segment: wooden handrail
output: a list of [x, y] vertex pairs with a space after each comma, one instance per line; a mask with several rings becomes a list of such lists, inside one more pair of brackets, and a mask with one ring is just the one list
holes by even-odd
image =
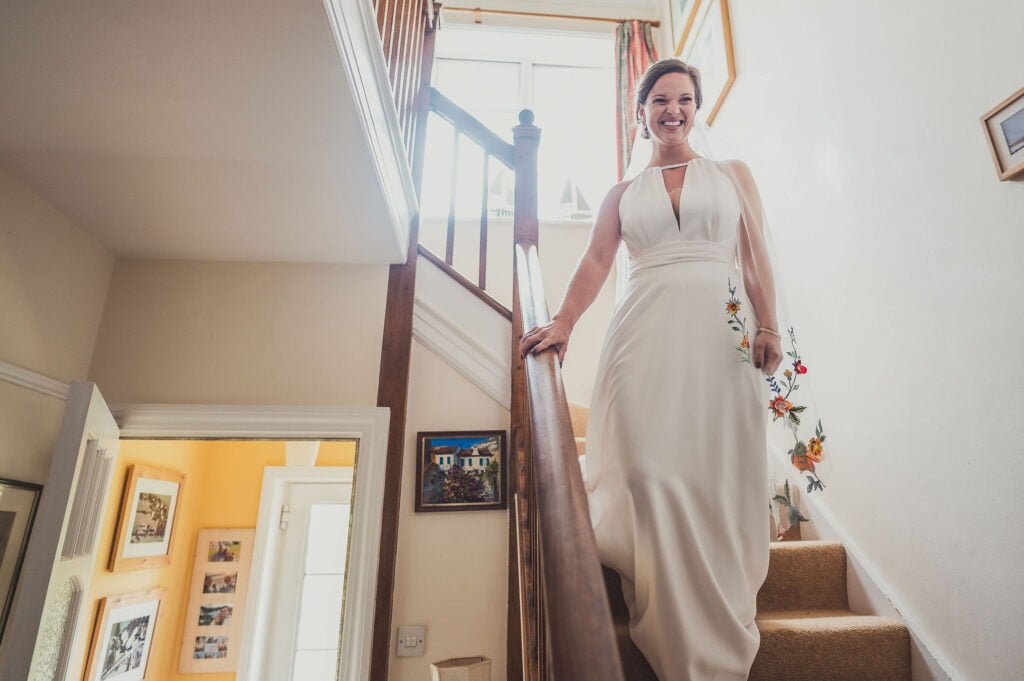
[[512, 170], [514, 166], [512, 145], [506, 142], [477, 119], [449, 99], [435, 88], [431, 88], [431, 109], [454, 126], [456, 130], [470, 138], [488, 154], [495, 157]]
[[[534, 622], [523, 622], [524, 679], [619, 681], [624, 679], [594, 533], [591, 527], [586, 493], [576, 455], [577, 451], [555, 348], [525, 357], [525, 413], [521, 414], [516, 399], [516, 374], [524, 365], [513, 361], [513, 432], [529, 431], [528, 446], [529, 462], [517, 470], [516, 525], [520, 527], [520, 547], [530, 554], [531, 564], [520, 565], [519, 596], [521, 618], [533, 616]], [[519, 335], [526, 329], [550, 322], [538, 254], [537, 183], [537, 149], [540, 136], [531, 112], [523, 111], [514, 133], [515, 190], [514, 243], [513, 354], [517, 353]], [[539, 602], [534, 609], [527, 599], [531, 593]], [[527, 506], [525, 514], [519, 511], [521, 503]], [[529, 641], [532, 627], [536, 641]], [[515, 552], [522, 561], [523, 550]], [[528, 415], [528, 424], [520, 423]]]

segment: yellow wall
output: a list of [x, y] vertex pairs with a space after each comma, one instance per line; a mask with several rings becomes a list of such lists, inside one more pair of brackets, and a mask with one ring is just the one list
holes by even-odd
[[[167, 588], [150, 656], [148, 681], [194, 681], [198, 676], [178, 674], [177, 670], [197, 534], [201, 528], [251, 528], [256, 526], [263, 468], [285, 465], [284, 443], [279, 441], [154, 441], [128, 440], [122, 441], [99, 540], [97, 559], [89, 596], [95, 614], [101, 597], [160, 587]], [[128, 467], [133, 464], [142, 464], [172, 469], [186, 474], [186, 481], [176, 518], [176, 527], [171, 564], [163, 568], [112, 573], [107, 568]], [[356, 442], [322, 442], [317, 464], [323, 466], [354, 466]], [[203, 681], [234, 681], [235, 673], [201, 674]]]

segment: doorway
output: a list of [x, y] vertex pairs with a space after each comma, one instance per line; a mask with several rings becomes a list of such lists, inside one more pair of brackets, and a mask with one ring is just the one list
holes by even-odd
[[[28, 578], [22, 582], [12, 619], [17, 635], [5, 641], [0, 677], [27, 678], [29, 670], [52, 669], [60, 679], [102, 675], [106, 647], [100, 621], [90, 616], [105, 600], [128, 608], [121, 596], [142, 594], [168, 606], [151, 617], [156, 630], [149, 636], [133, 614], [129, 640], [122, 635], [118, 645], [145, 639], [150, 647], [144, 651], [159, 667], [136, 671], [152, 678], [178, 679], [179, 663], [198, 651], [215, 660], [237, 652], [239, 679], [258, 680], [283, 677], [240, 675], [253, 648], [247, 645], [260, 598], [277, 587], [262, 588], [254, 581], [241, 618], [231, 620], [237, 603], [227, 604], [226, 595], [241, 584], [230, 569], [211, 576], [218, 607], [190, 620], [185, 606], [190, 586], [205, 592], [204, 576], [196, 577], [199, 562], [234, 560], [235, 540], [217, 540], [218, 551], [207, 554], [196, 546], [197, 533], [216, 527], [231, 533], [259, 526], [255, 519], [261, 507], [261, 482], [265, 470], [282, 467], [292, 474], [302, 468], [344, 471], [330, 500], [347, 495], [348, 522], [340, 534], [346, 564], [339, 572], [309, 571], [309, 561], [300, 562], [304, 582], [330, 584], [345, 594], [343, 603], [325, 616], [337, 618], [342, 635], [332, 655], [341, 662], [326, 679], [364, 679], [369, 667], [370, 631], [373, 617], [373, 588], [376, 578], [388, 416], [386, 408], [218, 407], [163, 405], [120, 405], [109, 411], [93, 383], [72, 383], [56, 451], [25, 561]], [[123, 572], [111, 567], [115, 530], [125, 507], [152, 520], [161, 515], [151, 493], [142, 512], [123, 504], [130, 464], [172, 469], [182, 474], [175, 520], [182, 535], [172, 538], [166, 563]], [[300, 439], [347, 442], [354, 453], [347, 467], [339, 460], [317, 461], [316, 467], [284, 466], [283, 441]], [[68, 561], [60, 554], [70, 527], [90, 527], [72, 509], [95, 507], [99, 520], [94, 534], [79, 543], [91, 552], [74, 554], [76, 573], [69, 578], [61, 570]], [[230, 624], [240, 627], [233, 640], [206, 632], [188, 645], [189, 627]], [[294, 647], [291, 664], [313, 652], [326, 659], [328, 647]], [[176, 531], [148, 522], [142, 535], [169, 535]], [[339, 509], [321, 508], [314, 512], [336, 524]], [[358, 445], [358, 483], [352, 474], [356, 441]], [[306, 494], [307, 506], [331, 506]], [[231, 454], [211, 455], [215, 448], [235, 448]], [[177, 615], [169, 612], [175, 600], [181, 602]], [[245, 447], [263, 452], [262, 456], [240, 451]], [[180, 591], [176, 600], [165, 592], [176, 588]], [[64, 598], [70, 583], [73, 599]], [[266, 457], [275, 445], [282, 451]], [[317, 521], [322, 536], [324, 518]], [[61, 608], [49, 607], [60, 598]]]

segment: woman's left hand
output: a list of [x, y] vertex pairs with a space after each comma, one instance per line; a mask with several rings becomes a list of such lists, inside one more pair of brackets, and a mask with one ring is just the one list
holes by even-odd
[[782, 356], [781, 342], [779, 338], [774, 335], [763, 332], [758, 332], [754, 340], [752, 348], [752, 358], [755, 367], [763, 370], [766, 375], [773, 375], [781, 363]]

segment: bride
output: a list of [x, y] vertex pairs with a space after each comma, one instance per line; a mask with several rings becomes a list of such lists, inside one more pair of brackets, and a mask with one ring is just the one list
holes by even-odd
[[697, 154], [689, 140], [703, 98], [698, 70], [673, 57], [652, 64], [637, 84], [636, 111], [640, 132], [653, 146], [650, 162], [636, 177], [613, 186], [601, 204], [587, 247], [571, 279], [565, 297], [550, 323], [527, 330], [519, 343], [522, 355], [554, 348], [562, 362], [575, 323], [594, 300], [608, 275], [621, 239], [631, 256], [625, 291], [612, 316], [599, 361], [588, 417], [586, 474], [590, 514], [602, 563], [619, 573], [630, 616], [629, 633], [661, 681], [727, 681], [746, 679], [761, 641], [755, 621], [757, 592], [767, 576], [771, 519], [764, 505], [768, 486], [766, 421], [775, 397], [771, 376], [783, 360], [773, 275], [765, 242], [761, 205], [751, 173], [742, 161], [717, 161]]

